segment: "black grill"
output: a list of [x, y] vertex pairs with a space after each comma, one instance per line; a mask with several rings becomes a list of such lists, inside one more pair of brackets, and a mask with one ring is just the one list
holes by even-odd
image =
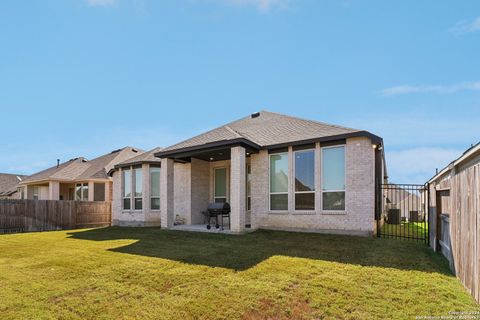
[[221, 224], [221, 228], [223, 231], [224, 227], [223, 221], [226, 216], [228, 218], [228, 222], [229, 228], [230, 230], [230, 215], [231, 209], [229, 204], [227, 203], [210, 203], [207, 208], [206, 214], [207, 222], [207, 229], [211, 229], [211, 224], [210, 226], [211, 218], [215, 218], [215, 226], [218, 230], [220, 227], [218, 219], [220, 215]]

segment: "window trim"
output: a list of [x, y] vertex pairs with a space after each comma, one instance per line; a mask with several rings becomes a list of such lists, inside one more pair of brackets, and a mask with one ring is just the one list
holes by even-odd
[[[293, 183], [293, 211], [297, 213], [303, 213], [316, 212], [318, 204], [317, 205], [316, 196], [317, 191], [316, 188], [316, 181], [315, 164], [317, 160], [316, 157], [316, 148], [309, 148], [307, 149], [303, 149], [292, 151], [293, 155]], [[296, 165], [296, 153], [301, 153], [303, 152], [313, 152], [314, 160], [313, 166], [314, 186], [314, 191], [295, 191]], [[313, 194], [314, 198], [314, 209], [296, 209], [296, 194]]]
[[[74, 197], [75, 201], [85, 201], [89, 201], [88, 199], [90, 190], [88, 182], [79, 182], [75, 183], [75, 192]], [[77, 189], [80, 185], [80, 199], [77, 199]], [[85, 186], [87, 190], [86, 195], [86, 200], [85, 199]]]
[[[144, 210], [143, 195], [144, 197], [143, 178], [144, 180], [143, 173], [143, 167], [141, 166], [137, 166], [133, 167], [132, 165], [131, 169], [132, 195], [132, 202], [133, 206], [132, 210], [135, 211], [140, 212]], [[141, 182], [140, 187], [141, 185], [141, 196], [139, 197], [136, 196], [137, 191], [136, 193], [137, 181], [136, 170], [140, 170]], [[141, 208], [139, 209], [136, 208], [136, 202], [137, 198], [141, 200]]]
[[[132, 173], [133, 171], [131, 167], [126, 167], [121, 169], [121, 181], [122, 195], [121, 200], [122, 198], [122, 211], [128, 212], [127, 211], [132, 211], [132, 202], [133, 188], [133, 184]], [[124, 173], [128, 170], [130, 177], [130, 197], [126, 197], [125, 194], [125, 177]], [[124, 207], [124, 203], [125, 199], [129, 199], [130, 203], [130, 207], [131, 208], [127, 209]]]
[[[149, 187], [150, 192], [149, 197], [150, 201], [149, 204], [149, 208], [152, 212], [153, 211], [157, 212], [161, 210], [161, 167], [159, 166], [154, 166], [150, 165], [149, 168], [149, 183], [150, 189]], [[156, 196], [152, 196], [152, 178], [151, 173], [152, 175], [152, 169], [159, 169], [159, 193], [158, 197]], [[153, 209], [152, 206], [152, 199], [159, 199], [159, 201], [160, 205], [158, 209]]]
[[[290, 151], [288, 150], [286, 151], [277, 152], [273, 153], [269, 153], [268, 158], [268, 174], [269, 190], [268, 203], [269, 213], [277, 214], [280, 213], [289, 213], [289, 199], [289, 185], [291, 177], [290, 176], [290, 158], [289, 160]], [[287, 162], [288, 166], [287, 169], [287, 191], [285, 192], [271, 192], [271, 157], [276, 155], [286, 155], [287, 157]], [[283, 210], [272, 210], [271, 205], [271, 196], [274, 195], [287, 195], [287, 209]]]
[[[346, 199], [347, 193], [346, 191], [347, 187], [346, 160], [347, 162], [346, 148], [346, 144], [336, 144], [338, 145], [324, 146], [325, 147], [320, 146], [321, 150], [321, 158], [320, 163], [321, 161], [320, 178], [320, 189], [321, 197], [320, 195], [321, 206], [320, 208], [322, 212], [329, 213], [341, 213], [346, 212], [346, 208], [347, 204]], [[324, 162], [324, 149], [332, 149], [335, 148], [343, 148], [344, 152], [344, 169], [345, 167], [344, 175], [344, 190], [331, 190], [325, 191], [323, 187], [324, 178], [323, 174]], [[335, 192], [344, 192], [345, 196], [345, 208], [342, 210], [330, 210], [324, 209], [323, 194], [326, 193], [333, 193]]]
[[[217, 203], [216, 202], [216, 199], [225, 199], [225, 202], [228, 202], [228, 181], [229, 183], [228, 174], [228, 170], [227, 166], [220, 166], [218, 167], [214, 167], [213, 170], [213, 202]], [[225, 169], [225, 196], [217, 197], [216, 194], [216, 171], [221, 169]]]

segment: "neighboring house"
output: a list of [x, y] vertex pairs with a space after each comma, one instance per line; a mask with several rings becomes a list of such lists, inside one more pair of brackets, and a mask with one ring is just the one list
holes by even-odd
[[419, 191], [409, 185], [404, 185], [406, 186], [390, 184], [394, 187], [389, 188], [387, 184], [384, 188], [386, 188], [385, 193], [386, 200], [385, 209], [387, 211], [391, 209], [398, 209], [400, 213], [400, 216], [403, 221], [414, 221], [423, 220], [424, 212], [418, 212], [422, 208], [422, 200], [423, 198]]
[[26, 175], [7, 174], [0, 173], [0, 199], [21, 199], [21, 192], [18, 188], [19, 183], [27, 177]]
[[[375, 213], [381, 210], [381, 193], [377, 190], [384, 181], [385, 169], [382, 138], [368, 132], [279, 114], [266, 111], [262, 111], [207, 132], [157, 152], [155, 156], [161, 158], [160, 181], [160, 207], [157, 202], [158, 194], [153, 195], [148, 190], [156, 189], [157, 173], [148, 179], [147, 168], [141, 161], [134, 165], [142, 165], [142, 171], [132, 174], [134, 168], [127, 163], [126, 169], [120, 165], [114, 175], [114, 225], [160, 225], [164, 228], [173, 228], [176, 220], [182, 220], [188, 225], [200, 225], [204, 223], [203, 213], [211, 202], [228, 202], [231, 206], [231, 231], [237, 233], [260, 228], [344, 233], [365, 235], [376, 233]], [[138, 184], [133, 180], [141, 178], [143, 189], [132, 192]], [[138, 210], [134, 207], [137, 201], [142, 203]], [[135, 192], [143, 196], [135, 199]], [[148, 158], [153, 159], [151, 151]], [[150, 206], [155, 203], [155, 210]], [[153, 181], [155, 188], [150, 187]]]
[[477, 301], [480, 302], [480, 264], [478, 259], [480, 255], [480, 142], [463, 153], [463, 155], [439, 172], [429, 181], [430, 191], [430, 199], [429, 203], [430, 209], [429, 219], [430, 237], [430, 245], [436, 251], [440, 251], [450, 262], [451, 268]]
[[138, 155], [139, 150], [129, 147], [125, 147], [89, 161], [82, 157], [73, 159], [32, 175], [21, 182], [20, 186], [26, 199], [41, 200], [66, 200], [89, 201], [111, 201], [112, 197], [112, 183], [111, 178], [106, 174], [117, 164]]

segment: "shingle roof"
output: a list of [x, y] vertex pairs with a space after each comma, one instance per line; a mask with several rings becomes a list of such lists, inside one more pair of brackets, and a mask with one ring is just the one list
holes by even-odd
[[70, 160], [59, 165], [47, 169], [32, 175], [26, 179], [21, 183], [26, 183], [35, 181], [52, 180], [72, 181], [94, 179], [108, 179], [107, 173], [117, 164], [131, 158], [136, 156], [140, 152], [144, 152], [130, 147], [125, 147], [89, 161], [82, 157]]
[[158, 147], [143, 153], [137, 156], [122, 162], [116, 165], [115, 164], [115, 168], [118, 168], [126, 166], [139, 164], [146, 163], [160, 163], [161, 159], [157, 157], [155, 157], [155, 153], [159, 152], [163, 149], [159, 147]]
[[160, 153], [184, 149], [221, 141], [233, 141], [237, 139], [245, 139], [252, 142], [261, 147], [265, 147], [283, 144], [293, 142], [326, 137], [360, 133], [366, 133], [365, 131], [314, 121], [266, 111], [260, 111], [257, 116], [251, 115], [212, 130], [166, 148]]
[[17, 189], [18, 184], [24, 179], [28, 176], [23, 175], [9, 174], [0, 173], [0, 196], [8, 196], [15, 192]]

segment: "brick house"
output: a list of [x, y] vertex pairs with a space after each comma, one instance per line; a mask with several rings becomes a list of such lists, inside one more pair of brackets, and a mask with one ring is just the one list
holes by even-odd
[[[205, 220], [203, 213], [211, 202], [228, 202], [231, 207], [231, 233], [240, 233], [257, 228], [369, 235], [376, 232], [375, 212], [382, 200], [376, 198], [376, 190], [383, 181], [386, 174], [382, 139], [368, 132], [279, 114], [266, 111], [261, 111], [169, 147], [148, 152], [144, 155], [118, 165], [112, 171], [114, 190], [113, 219], [115, 225], [159, 225], [163, 228], [183, 229], [187, 226], [204, 226]], [[176, 226], [176, 222], [181, 222], [184, 226]]]
[[21, 199], [42, 200], [66, 200], [89, 201], [112, 201], [112, 182], [107, 173], [117, 164], [138, 155], [140, 151], [130, 147], [126, 147], [111, 152], [91, 160], [81, 157], [70, 160], [34, 174], [22, 180], [18, 186], [22, 194]]

